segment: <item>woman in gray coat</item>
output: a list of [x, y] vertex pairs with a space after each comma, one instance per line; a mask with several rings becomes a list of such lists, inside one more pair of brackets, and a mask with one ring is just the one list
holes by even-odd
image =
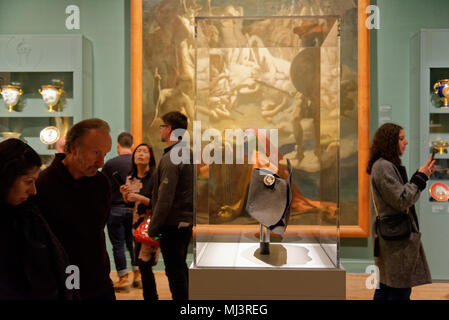
[[411, 219], [413, 232], [407, 238], [399, 240], [385, 240], [376, 231], [375, 223], [373, 223], [373, 232], [375, 252], [375, 262], [380, 274], [380, 284], [374, 295], [374, 300], [394, 300], [398, 299], [409, 300], [413, 286], [431, 283], [431, 276], [420, 238], [419, 225], [414, 205], [419, 198], [421, 191], [425, 189], [428, 178], [433, 171], [435, 161], [430, 156], [426, 163], [415, 172], [409, 182], [407, 177], [406, 168], [402, 166], [400, 157], [404, 154], [408, 142], [405, 137], [404, 129], [396, 124], [386, 123], [376, 131], [370, 150], [370, 156], [367, 171], [370, 175], [372, 193], [371, 210], [381, 217], [388, 215], [409, 214]]

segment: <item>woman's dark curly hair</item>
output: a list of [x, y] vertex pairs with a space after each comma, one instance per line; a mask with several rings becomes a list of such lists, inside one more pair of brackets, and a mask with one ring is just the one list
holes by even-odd
[[157, 165], [156, 164], [153, 151], [151, 146], [145, 143], [141, 143], [135, 148], [133, 153], [132, 156], [132, 168], [130, 174], [131, 178], [136, 178], [138, 173], [137, 166], [135, 163], [135, 154], [138, 148], [142, 146], [146, 146], [148, 149], [150, 153], [149, 165], [150, 169], [155, 167]]
[[27, 174], [31, 170], [37, 167], [39, 168], [42, 164], [40, 156], [27, 144], [19, 139], [11, 138], [0, 143], [0, 202], [5, 202], [9, 191], [17, 177]]
[[391, 162], [397, 166], [401, 166], [401, 162], [398, 143], [399, 143], [399, 136], [400, 132], [403, 128], [401, 126], [391, 123], [386, 123], [377, 129], [374, 135], [371, 147], [370, 148], [370, 157], [368, 162], [367, 171], [368, 174], [371, 174], [371, 170], [373, 165], [379, 158], [383, 158]]

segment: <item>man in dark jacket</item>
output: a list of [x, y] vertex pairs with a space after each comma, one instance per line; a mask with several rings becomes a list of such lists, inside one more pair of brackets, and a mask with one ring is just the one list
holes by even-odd
[[[160, 246], [164, 261], [166, 273], [173, 300], [188, 300], [188, 268], [186, 262], [187, 250], [192, 234], [193, 208], [193, 157], [190, 148], [181, 141], [183, 134], [187, 128], [187, 117], [178, 112], [171, 112], [162, 116], [163, 123], [160, 127], [161, 140], [170, 144], [165, 150], [156, 172], [152, 198], [153, 214], [148, 232], [151, 237], [160, 236]], [[187, 154], [183, 163], [177, 161], [182, 153]]]
[[108, 180], [98, 169], [104, 166], [104, 158], [111, 148], [111, 141], [109, 125], [105, 121], [98, 119], [88, 119], [75, 124], [69, 131], [66, 137], [65, 154], [57, 154], [51, 165], [41, 173], [36, 183], [37, 189], [37, 202], [44, 217], [68, 254], [70, 263], [78, 267], [80, 279], [80, 288], [79, 292], [81, 299], [89, 299], [114, 300], [115, 296], [110, 276], [110, 264], [105, 241], [104, 228], [110, 213], [110, 189]]

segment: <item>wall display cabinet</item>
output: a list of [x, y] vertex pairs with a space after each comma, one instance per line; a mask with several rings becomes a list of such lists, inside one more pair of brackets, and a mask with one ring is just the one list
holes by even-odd
[[[0, 102], [0, 141], [10, 136], [7, 132], [14, 132], [20, 134], [20, 138], [28, 142], [43, 158], [45, 164], [55, 151], [54, 145], [47, 145], [42, 142], [40, 136], [42, 129], [50, 126], [57, 127], [63, 136], [73, 124], [92, 115], [92, 50], [90, 41], [79, 35], [15, 35], [0, 35], [0, 86], [3, 92]], [[15, 112], [10, 112], [6, 101], [7, 88], [12, 85], [21, 90], [21, 94], [17, 102], [12, 108]], [[55, 112], [48, 112], [51, 108]], [[58, 100], [57, 104], [53, 103]]]
[[411, 97], [411, 130], [412, 141], [420, 141], [415, 145], [409, 145], [411, 152], [411, 168], [418, 168], [426, 162], [434, 149], [436, 162], [435, 171], [431, 176], [426, 188], [422, 193], [417, 206], [419, 215], [420, 229], [425, 250], [431, 271], [434, 280], [449, 280], [449, 252], [447, 248], [447, 236], [449, 227], [449, 108], [446, 97], [449, 93], [449, 55], [449, 29], [424, 29], [413, 37], [411, 43], [411, 85], [410, 89]]

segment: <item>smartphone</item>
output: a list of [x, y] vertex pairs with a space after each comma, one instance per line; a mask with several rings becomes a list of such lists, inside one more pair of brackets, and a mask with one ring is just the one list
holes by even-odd
[[119, 171], [114, 171], [116, 172], [113, 172], [112, 176], [118, 185], [120, 186], [124, 184], [125, 184], [125, 182], [118, 172]]
[[432, 155], [431, 159], [434, 160], [435, 155], [437, 151], [435, 148], [432, 150]]

